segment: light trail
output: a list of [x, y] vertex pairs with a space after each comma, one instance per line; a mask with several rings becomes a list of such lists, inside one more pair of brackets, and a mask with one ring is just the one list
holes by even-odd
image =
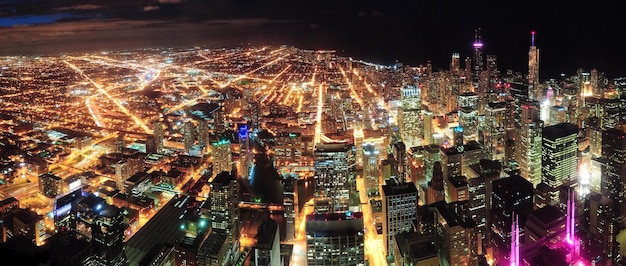
[[147, 127], [143, 121], [134, 115], [117, 100], [110, 96], [108, 92], [104, 90], [102, 86], [94, 81], [90, 78], [80, 69], [76, 66], [65, 60], [62, 61], [82, 76], [98, 89], [99, 92], [104, 95], [116, 105], [121, 111], [132, 119], [135, 123], [137, 125], [147, 133], [150, 134], [152, 133], [149, 127]]

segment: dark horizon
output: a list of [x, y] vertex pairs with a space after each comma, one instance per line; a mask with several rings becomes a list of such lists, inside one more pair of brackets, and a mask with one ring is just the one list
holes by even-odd
[[[25, 1], [10, 1], [0, 5], [0, 32], [7, 32], [10, 37], [0, 38], [0, 55], [26, 55], [46, 53], [54, 54], [77, 51], [122, 50], [140, 48], [164, 48], [172, 46], [230, 46], [242, 44], [284, 44], [303, 49], [336, 50], [339, 55], [387, 65], [397, 62], [415, 66], [431, 61], [435, 70], [448, 68], [452, 53], [459, 53], [462, 61], [471, 55], [475, 29], [481, 28], [485, 56], [492, 53], [498, 57], [498, 69], [503, 72], [509, 69], [526, 74], [531, 30], [536, 32], [536, 45], [540, 50], [540, 79], [557, 78], [562, 73], [573, 76], [579, 68], [588, 71], [594, 68], [611, 78], [626, 76], [626, 51], [620, 48], [617, 41], [623, 26], [617, 22], [617, 7], [608, 5], [587, 6], [548, 4], [531, 2], [498, 4], [473, 2], [450, 3], [391, 1], [386, 2], [349, 0], [337, 3], [330, 1], [283, 1], [279, 0], [216, 2], [189, 0], [132, 1], [103, 1], [97, 0], [67, 1], [29, 0]], [[55, 15], [51, 22], [41, 17]], [[54, 28], [62, 21], [69, 26]], [[32, 33], [38, 28], [45, 28], [45, 32]], [[13, 21], [20, 26], [11, 25]]]

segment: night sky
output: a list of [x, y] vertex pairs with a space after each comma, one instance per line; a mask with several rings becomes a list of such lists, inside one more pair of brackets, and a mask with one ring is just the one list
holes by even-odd
[[620, 35], [626, 32], [626, 23], [620, 22], [621, 4], [596, 1], [587, 3], [547, 4], [543, 1], [439, 1], [305, 0], [213, 0], [42, 0], [14, 1], [0, 0], [0, 55], [20, 55], [171, 46], [230, 46], [244, 44], [286, 44], [305, 49], [334, 49], [341, 55], [383, 64], [402, 63], [412, 65], [424, 64], [430, 59], [435, 68], [448, 68], [452, 52], [459, 52], [462, 59], [471, 55], [471, 46], [476, 28], [481, 28], [485, 54], [497, 54], [500, 71], [511, 69], [526, 73], [530, 31], [537, 31], [536, 42], [541, 54], [540, 67], [542, 80], [562, 74], [573, 75], [578, 67], [587, 70], [595, 68], [611, 77], [626, 76], [626, 53]]

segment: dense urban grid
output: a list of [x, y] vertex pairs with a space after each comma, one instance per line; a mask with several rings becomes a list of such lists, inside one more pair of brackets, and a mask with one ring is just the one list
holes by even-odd
[[531, 32], [527, 71], [498, 70], [496, 55], [483, 55], [480, 31], [476, 31], [472, 55], [451, 54], [450, 68], [434, 70], [430, 62], [417, 66], [401, 65], [383, 66], [339, 55], [332, 50], [304, 50], [288, 46], [159, 48], [45, 56], [0, 57], [0, 243], [4, 254], [27, 264], [52, 265], [554, 265], [621, 265], [626, 222], [626, 78], [607, 79], [601, 71], [580, 69], [575, 75], [546, 80], [539, 78], [540, 57]]

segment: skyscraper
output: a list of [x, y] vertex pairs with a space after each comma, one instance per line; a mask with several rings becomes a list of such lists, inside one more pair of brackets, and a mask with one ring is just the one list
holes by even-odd
[[531, 33], [531, 45], [529, 50], [528, 77], [529, 98], [541, 102], [543, 95], [539, 79], [539, 49], [535, 45], [535, 33], [533, 30]]
[[210, 121], [206, 119], [198, 119], [197, 122], [196, 133], [197, 135], [198, 147], [202, 149], [202, 150], [206, 150], [210, 144], [209, 137], [209, 123]]
[[423, 127], [421, 117], [420, 119], [421, 109], [421, 91], [419, 87], [412, 85], [406, 85], [401, 90], [401, 109], [399, 112], [398, 122], [402, 140], [405, 144], [407, 148], [418, 146], [420, 146], [423, 138], [422, 131]]
[[192, 149], [194, 145], [196, 136], [196, 131], [192, 121], [186, 121], [183, 125], [182, 131], [183, 137], [183, 141], [184, 151], [187, 155], [192, 153]]
[[517, 139], [515, 141], [516, 162], [518, 163], [521, 172], [520, 175], [530, 181], [536, 187], [541, 181], [541, 175], [542, 135], [543, 121], [539, 120], [539, 107], [538, 102], [531, 102], [521, 101], [521, 114], [519, 120], [519, 127]]
[[533, 208], [533, 186], [529, 181], [518, 175], [513, 174], [509, 177], [500, 179], [493, 181], [493, 189], [491, 205], [491, 244], [495, 248], [494, 253], [499, 260], [510, 253], [512, 233], [512, 225], [514, 215], [519, 216], [519, 227], [520, 229], [519, 236], [523, 239], [526, 220], [528, 215]]
[[473, 44], [473, 56], [472, 79], [476, 87], [479, 82], [482, 72], [484, 68], [483, 54], [482, 50], [483, 46], [481, 39], [480, 27], [479, 29], [475, 30], [475, 40]]
[[238, 224], [238, 186], [236, 177], [229, 172], [220, 172], [215, 177], [210, 184], [209, 200], [210, 208], [210, 212], [209, 216], [212, 224], [211, 225], [213, 232], [219, 231], [226, 235], [231, 235], [234, 240], [238, 238], [237, 234], [239, 233], [237, 224]]
[[337, 211], [344, 211], [348, 209], [349, 205], [349, 196], [351, 189], [356, 189], [355, 170], [356, 172], [355, 153], [354, 145], [347, 143], [321, 143], [316, 145], [314, 153], [315, 181], [315, 192], [319, 197], [332, 199], [332, 207]]
[[445, 266], [462, 265], [475, 266], [481, 253], [480, 234], [476, 229], [476, 225], [473, 220], [466, 217], [461, 213], [458, 213], [457, 210], [462, 209], [456, 206], [458, 202], [450, 203], [440, 201], [430, 205], [435, 211], [435, 247], [437, 248], [439, 257], [439, 265]]
[[[459, 110], [458, 109], [459, 123], [463, 130], [463, 142], [466, 143], [472, 140], [477, 140], [478, 118], [478, 109], [479, 97], [476, 93], [470, 92], [465, 92], [458, 96]], [[455, 145], [461, 144], [463, 143], [455, 143]]]
[[55, 200], [54, 214], [55, 218], [55, 227], [57, 231], [73, 238], [82, 239], [87, 240], [90, 246], [89, 253], [81, 262], [85, 265], [107, 265], [118, 266], [127, 265], [128, 261], [124, 249], [124, 234], [126, 227], [124, 223], [124, 212], [116, 206], [107, 204], [106, 200], [92, 194], [84, 193], [80, 188], [63, 196], [59, 197]]
[[160, 121], [156, 121], [153, 125], [153, 135], [155, 139], [156, 145], [156, 149], [157, 153], [161, 154], [163, 152], [164, 146], [164, 136], [163, 123]]
[[452, 71], [454, 73], [458, 73], [460, 68], [460, 57], [459, 53], [453, 53], [451, 58], [450, 71]]
[[549, 195], [549, 204], [559, 207], [563, 204], [563, 208], [566, 202], [560, 202], [559, 192], [562, 187], [570, 187], [577, 182], [578, 172], [578, 159], [577, 155], [578, 149], [578, 126], [568, 123], [562, 123], [556, 125], [545, 127], [542, 134], [542, 182], [546, 184], [550, 188]]
[[362, 212], [341, 212], [339, 213], [329, 213], [311, 214], [306, 217], [307, 251], [307, 265], [365, 265], [364, 236], [364, 224]]
[[417, 189], [413, 183], [397, 183], [391, 180], [386, 185], [382, 186], [382, 203], [383, 215], [386, 218], [383, 223], [383, 240], [385, 248], [385, 254], [389, 256], [393, 256], [394, 246], [394, 236], [399, 233], [410, 231], [414, 223], [417, 219], [418, 195]]
[[422, 112], [424, 128], [423, 133], [424, 131], [424, 137], [423, 144], [424, 146], [428, 145], [433, 144], [435, 143], [433, 135], [434, 132], [433, 127], [433, 123], [434, 113], [427, 109], [423, 109]]
[[233, 165], [231, 149], [230, 144], [231, 146], [230, 140], [223, 139], [218, 141], [211, 144], [212, 148], [213, 165], [214, 173], [219, 174], [224, 171], [229, 173], [232, 171]]
[[601, 187], [602, 195], [606, 196], [613, 201], [614, 219], [618, 221], [624, 221], [626, 216], [626, 205], [625, 201], [626, 195], [626, 132], [622, 130], [612, 129], [608, 129], [603, 132], [602, 141], [602, 156], [598, 159], [602, 162], [601, 167]]
[[363, 175], [368, 196], [378, 196], [380, 193], [379, 189], [380, 183], [380, 174], [378, 162], [379, 160], [379, 152], [376, 147], [373, 143], [365, 143], [363, 147], [364, 160]]
[[221, 103], [220, 103], [219, 107], [212, 113], [213, 117], [214, 127], [214, 132], [218, 134], [224, 132], [225, 128], [225, 124], [226, 124], [224, 112], [223, 110], [224, 108]]

